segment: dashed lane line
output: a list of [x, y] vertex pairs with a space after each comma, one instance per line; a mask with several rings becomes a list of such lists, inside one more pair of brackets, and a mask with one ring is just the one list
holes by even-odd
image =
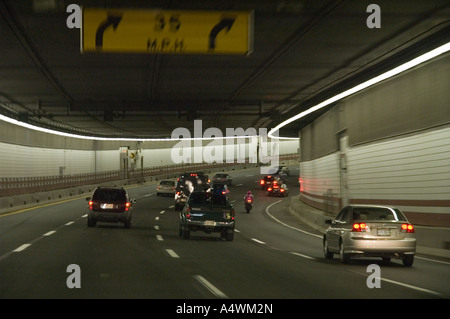
[[226, 299], [229, 297], [212, 284], [202, 276], [200, 275], [194, 275], [194, 278], [197, 280], [206, 288], [215, 296], [218, 298]]
[[250, 239], [260, 244], [266, 244], [266, 243], [255, 238], [252, 238]]
[[28, 243], [29, 244], [23, 244], [17, 248], [12, 251], [13, 252], [19, 252], [23, 251], [29, 247], [30, 246], [32, 245]]
[[176, 254], [176, 252], [171, 249], [166, 249], [166, 252], [173, 258], [180, 258], [178, 254]]

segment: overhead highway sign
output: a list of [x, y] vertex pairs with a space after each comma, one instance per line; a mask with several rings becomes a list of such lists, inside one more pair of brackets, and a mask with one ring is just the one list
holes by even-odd
[[253, 11], [175, 11], [131, 9], [113, 9], [83, 8], [81, 50], [83, 52], [95, 52], [181, 54], [226, 54], [247, 55], [251, 53], [253, 45]]

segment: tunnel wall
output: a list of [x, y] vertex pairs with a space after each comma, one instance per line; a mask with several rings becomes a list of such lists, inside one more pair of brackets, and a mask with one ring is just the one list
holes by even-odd
[[[163, 142], [109, 141], [88, 140], [64, 137], [36, 131], [0, 121], [0, 178], [13, 178], [55, 176], [90, 173], [98, 173], [121, 169], [120, 152], [120, 147], [127, 147], [129, 156], [132, 152], [137, 155], [136, 160], [128, 158], [128, 168], [147, 168], [176, 165], [172, 159], [172, 149], [177, 146], [179, 142]], [[279, 155], [298, 153], [298, 141], [282, 141], [279, 145]], [[233, 157], [236, 163], [238, 153], [236, 149], [239, 146], [237, 142], [232, 145], [228, 145], [224, 142], [221, 148], [223, 153], [223, 161], [226, 162], [226, 153], [234, 149]], [[190, 142], [191, 163], [195, 160], [194, 153], [203, 153], [201, 147], [196, 145]], [[245, 152], [248, 156], [249, 152], [248, 139], [245, 145]], [[202, 145], [209, 145], [210, 141], [204, 141]]]
[[397, 206], [416, 224], [446, 226], [450, 226], [450, 95], [449, 87], [450, 55], [446, 55], [366, 90], [341, 102], [308, 126], [300, 129], [300, 156], [301, 200], [310, 205], [335, 215], [345, 205], [354, 203], [385, 204]]

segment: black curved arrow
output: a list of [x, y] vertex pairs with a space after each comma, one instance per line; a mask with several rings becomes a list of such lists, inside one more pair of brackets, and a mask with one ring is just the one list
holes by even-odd
[[226, 29], [227, 33], [231, 28], [236, 18], [223, 18], [218, 24], [213, 27], [209, 35], [209, 42], [208, 49], [210, 50], [214, 50], [215, 48], [215, 41], [218, 34], [218, 33], [224, 29]]
[[95, 41], [96, 45], [96, 49], [102, 49], [103, 43], [103, 36], [106, 29], [112, 25], [115, 31], [122, 18], [122, 16], [112, 15], [108, 15], [107, 20], [101, 23], [98, 28], [96, 32], [96, 39]]

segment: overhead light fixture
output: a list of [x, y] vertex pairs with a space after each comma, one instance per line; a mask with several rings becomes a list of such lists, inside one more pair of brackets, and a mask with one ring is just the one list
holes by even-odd
[[[441, 46], [384, 73], [360, 84], [352, 88], [334, 96], [286, 120], [279, 124], [268, 132], [267, 137], [275, 139], [286, 139], [297, 140], [297, 137], [282, 137], [274, 135], [277, 132], [283, 127], [301, 118], [337, 101], [363, 90], [378, 83], [401, 73], [438, 56], [449, 51], [450, 49], [450, 42], [449, 42]], [[61, 136], [87, 140], [110, 141], [178, 141], [182, 139], [162, 138], [113, 138], [89, 136], [63, 132], [41, 127], [13, 119], [0, 114], [0, 120], [33, 130]], [[206, 138], [186, 138], [186, 140], [200, 140], [227, 139], [257, 137], [258, 136], [230, 136]]]
[[[438, 56], [450, 50], [450, 42], [448, 42], [441, 46], [407, 62], [386, 72], [345, 91], [330, 98], [280, 123], [274, 128], [269, 131], [268, 136], [272, 138], [278, 138], [272, 135], [288, 124], [293, 122], [337, 101], [359, 92], [380, 82], [390, 78]], [[281, 139], [283, 137], [277, 137]], [[298, 139], [297, 137], [292, 139]]]

